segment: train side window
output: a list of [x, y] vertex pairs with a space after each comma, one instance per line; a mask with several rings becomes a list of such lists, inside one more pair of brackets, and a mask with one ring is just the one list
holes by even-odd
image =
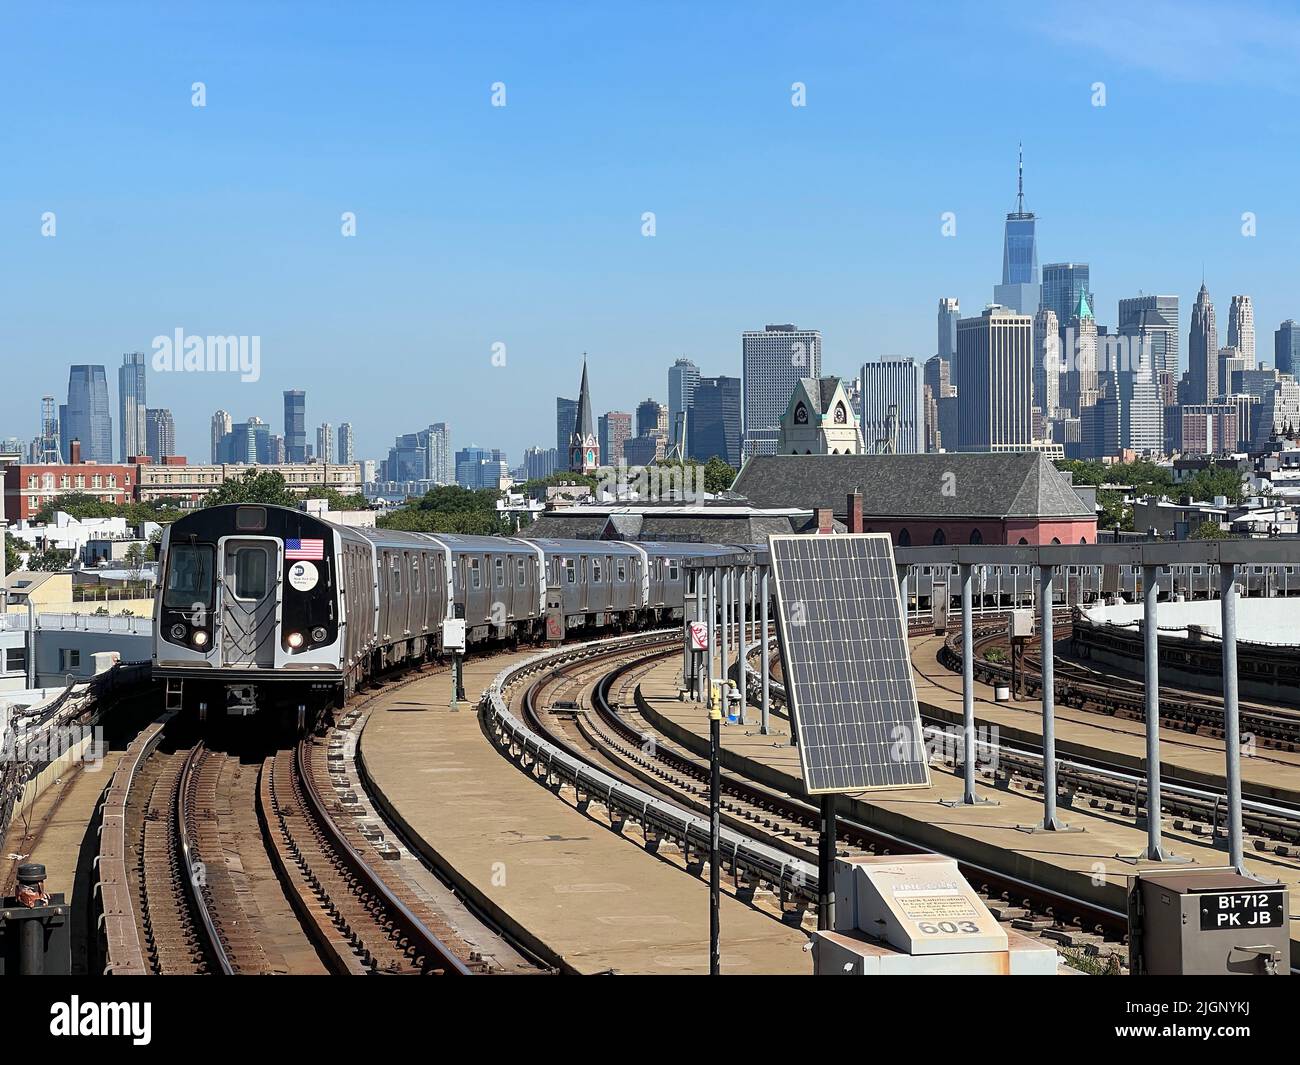
[[470, 585], [472, 589], [477, 590], [481, 588], [481, 579], [479, 559], [475, 558], [469, 559]]
[[516, 578], [517, 586], [521, 588], [525, 587], [526, 583], [526, 560], [521, 557], [516, 560]]
[[502, 557], [497, 557], [494, 564], [495, 576], [495, 585], [498, 587], [504, 587], [505, 583], [505, 561]]
[[675, 559], [669, 562], [669, 581], [676, 583], [680, 578], [679, 564]]
[[626, 570], [626, 560], [620, 558], [617, 564], [617, 581], [621, 583], [626, 581], [627, 577]]
[[592, 569], [592, 583], [597, 584], [601, 583], [602, 575], [602, 567], [601, 560], [597, 558], [591, 559]]
[[576, 583], [576, 561], [571, 558], [564, 560], [564, 566], [566, 574], [566, 582], [571, 585]]
[[411, 591], [418, 594], [420, 587], [420, 565], [419, 556], [417, 555], [411, 559]]
[[401, 593], [401, 572], [399, 558], [394, 555], [391, 560], [392, 566], [392, 572], [391, 576], [392, 584], [392, 594], [398, 597]]

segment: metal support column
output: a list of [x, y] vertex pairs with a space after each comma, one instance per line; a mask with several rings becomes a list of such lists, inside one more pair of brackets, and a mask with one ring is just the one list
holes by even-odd
[[1236, 637], [1236, 565], [1220, 563], [1220, 579], [1222, 666], [1224, 699], [1225, 776], [1228, 810], [1229, 863], [1245, 874], [1241, 797], [1238, 683]]
[[1057, 774], [1054, 723], [1054, 613], [1051, 605], [1054, 570], [1054, 565], [1047, 564], [1039, 566], [1039, 617], [1041, 673], [1043, 806], [1044, 810], [1042, 823], [1026, 829], [1030, 831], [1083, 831], [1083, 828], [1070, 828], [1057, 817]]
[[768, 614], [768, 597], [769, 567], [763, 567], [760, 580], [760, 631], [761, 651], [760, 660], [761, 682], [761, 733], [765, 735], [769, 734], [770, 690], [770, 644], [768, 630], [769, 621]]
[[748, 586], [748, 567], [742, 567], [737, 570], [739, 593], [737, 597], [738, 617], [738, 651], [737, 682], [740, 696], [738, 710], [739, 724], [745, 724], [747, 705], [747, 631], [748, 619], [747, 608]]
[[732, 570], [729, 566], [720, 571], [721, 600], [720, 623], [720, 676], [723, 698], [722, 702], [724, 718], [726, 717], [728, 702], [727, 698], [730, 662], [730, 648], [729, 637], [731, 616], [730, 611], [730, 601]]
[[959, 569], [961, 588], [963, 693], [963, 750], [964, 788], [962, 800], [944, 801], [944, 805], [997, 805], [991, 800], [978, 798], [975, 792], [976, 758], [976, 730], [974, 707], [972, 579], [973, 565], [961, 562]]
[[707, 584], [707, 634], [706, 669], [706, 688], [705, 697], [706, 705], [711, 705], [713, 696], [716, 635], [716, 594], [717, 568], [712, 566], [708, 571]]
[[906, 639], [909, 625], [908, 610], [908, 567], [904, 565], [896, 565], [896, 573], [899, 590], [900, 611], [902, 619], [904, 637]]
[[710, 878], [710, 975], [720, 975], [720, 743], [721, 709], [714, 707], [710, 712], [710, 784], [709, 793], [710, 815], [710, 850], [709, 854]]
[[1191, 860], [1163, 850], [1162, 842], [1161, 821], [1162, 801], [1160, 739], [1158, 633], [1157, 617], [1159, 588], [1159, 567], [1148, 565], [1142, 568], [1144, 613], [1143, 620], [1144, 666], [1144, 710], [1146, 741], [1147, 783], [1147, 849], [1131, 861], [1171, 862], [1180, 863]]

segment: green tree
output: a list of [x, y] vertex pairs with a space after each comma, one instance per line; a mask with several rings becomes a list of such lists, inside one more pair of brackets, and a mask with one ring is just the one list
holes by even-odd
[[228, 504], [248, 503], [296, 508], [300, 499], [289, 489], [283, 476], [278, 471], [266, 471], [248, 470], [242, 477], [229, 479], [206, 497], [201, 506], [206, 507]]
[[359, 493], [348, 495], [343, 494], [332, 488], [324, 487], [318, 487], [308, 490], [305, 499], [323, 499], [327, 501], [330, 510], [335, 511], [358, 510], [368, 509], [369, 505], [364, 495]]
[[67, 567], [72, 560], [72, 551], [60, 550], [51, 548], [41, 552], [35, 552], [30, 556], [27, 567], [28, 571], [58, 571]]
[[737, 471], [718, 456], [713, 456], [705, 465], [705, 490], [710, 493], [719, 493], [730, 489], [737, 475]]
[[1193, 533], [1192, 538], [1198, 540], [1218, 540], [1231, 538], [1230, 532], [1224, 529], [1217, 521], [1206, 520], [1201, 522]]
[[1243, 500], [1244, 492], [1241, 475], [1237, 469], [1232, 467], [1223, 467], [1212, 464], [1205, 469], [1199, 471], [1179, 486], [1180, 491], [1196, 501], [1211, 502], [1218, 496], [1224, 496], [1229, 503], [1236, 504]]
[[379, 527], [406, 531], [471, 535], [505, 535], [511, 531], [508, 522], [502, 518], [495, 507], [500, 493], [492, 489], [472, 490], [457, 486], [438, 486], [401, 508], [379, 517], [377, 521]]
[[120, 508], [113, 504], [106, 503], [91, 494], [80, 492], [68, 492], [46, 501], [37, 511], [33, 517], [34, 522], [47, 523], [52, 521], [56, 512], [62, 511], [77, 519], [113, 517], [120, 515]]
[[5, 531], [4, 538], [5, 572], [12, 573], [22, 568], [21, 559], [19, 553], [19, 542], [9, 533]]

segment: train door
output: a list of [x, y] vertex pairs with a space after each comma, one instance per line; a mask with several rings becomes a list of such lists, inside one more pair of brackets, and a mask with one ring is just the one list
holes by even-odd
[[270, 538], [252, 538], [227, 538], [222, 541], [222, 560], [218, 635], [221, 665], [225, 667], [251, 667], [274, 668], [276, 652], [276, 635], [280, 602], [280, 542]]

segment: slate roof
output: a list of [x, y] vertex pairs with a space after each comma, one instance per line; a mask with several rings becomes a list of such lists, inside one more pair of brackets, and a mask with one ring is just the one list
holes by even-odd
[[864, 518], [1024, 518], [1087, 519], [1095, 516], [1045, 454], [1034, 452], [1016, 453], [946, 453], [917, 455], [755, 456], [748, 460], [732, 487], [758, 507], [830, 507], [837, 518], [847, 517], [847, 496], [856, 486], [862, 493]]

